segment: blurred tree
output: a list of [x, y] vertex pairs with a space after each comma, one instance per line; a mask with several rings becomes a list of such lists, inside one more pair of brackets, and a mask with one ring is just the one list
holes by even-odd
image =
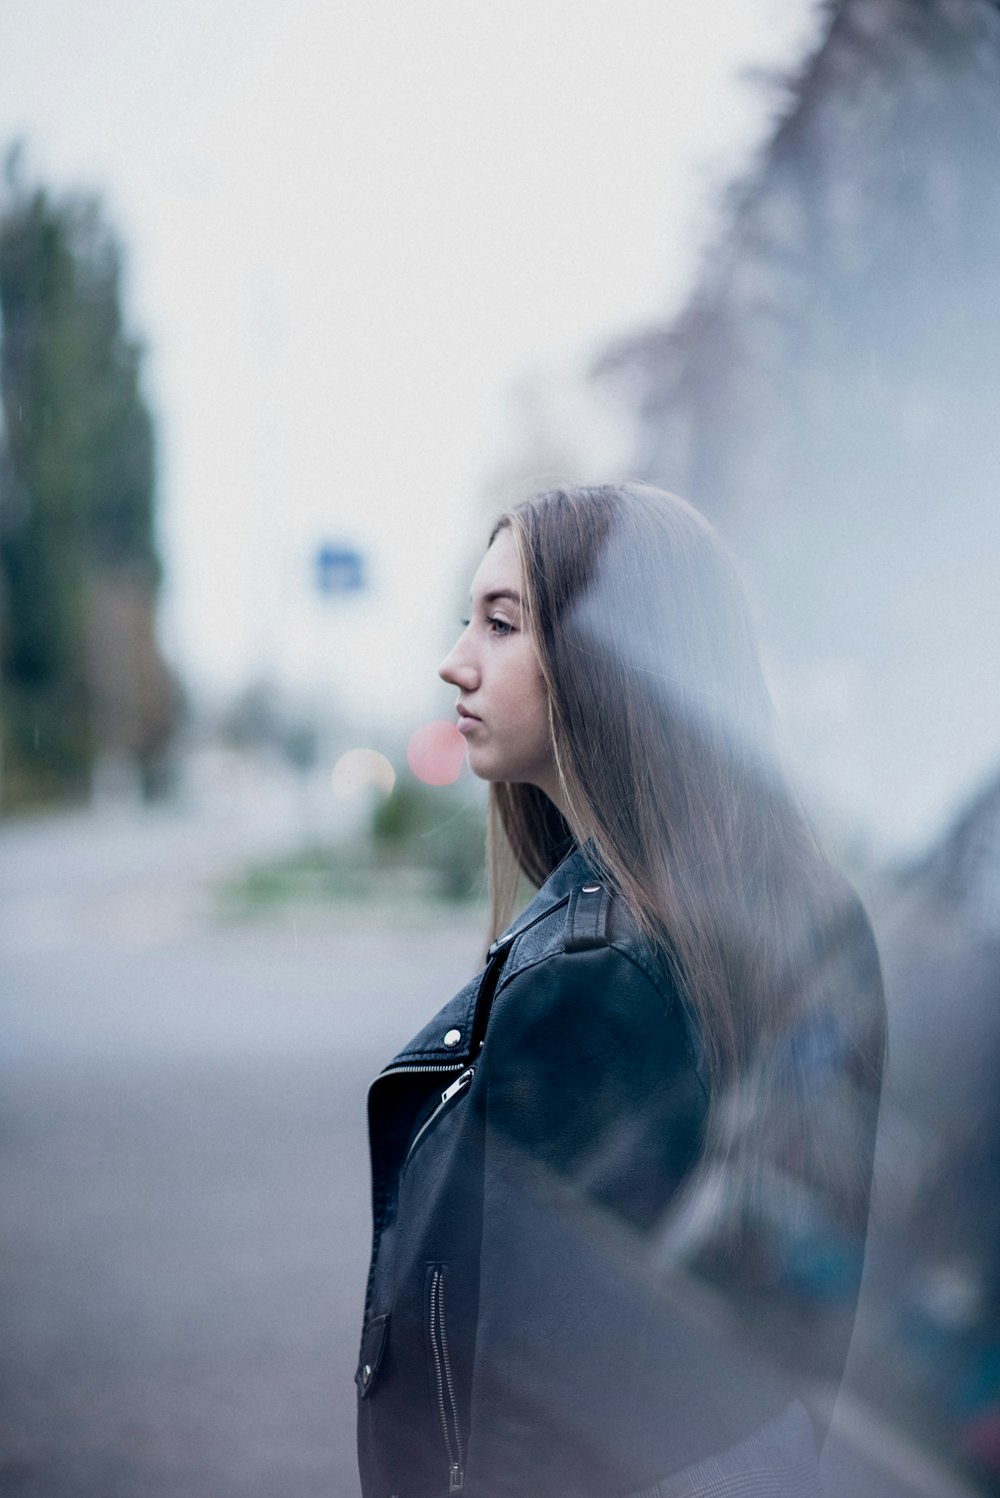
[[485, 836], [481, 803], [456, 786], [431, 787], [405, 773], [398, 779], [390, 795], [380, 802], [373, 816], [373, 830], [376, 849], [383, 868], [398, 863], [434, 873], [437, 891], [451, 899], [478, 897], [484, 892]]
[[152, 619], [160, 571], [154, 539], [155, 451], [151, 417], [140, 387], [143, 348], [124, 329], [120, 302], [121, 254], [95, 197], [54, 198], [42, 188], [24, 186], [17, 146], [8, 155], [4, 199], [0, 207], [0, 395], [3, 423], [0, 457], [0, 669], [2, 673], [3, 743], [2, 810], [82, 795], [100, 768], [133, 769], [147, 784], [172, 726], [175, 692], [156, 643]]
[[623, 393], [635, 415], [637, 435], [630, 471], [692, 499], [726, 529], [759, 601], [775, 682], [800, 766], [834, 806], [865, 816], [896, 837], [907, 823], [928, 826], [991, 769], [998, 747], [993, 697], [986, 691], [999, 649], [1000, 513], [995, 494], [1000, 447], [995, 380], [1000, 340], [1000, 12], [986, 0], [826, 0], [820, 43], [786, 84], [774, 130], [750, 176], [733, 190], [721, 230], [681, 317], [607, 349], [597, 371]]

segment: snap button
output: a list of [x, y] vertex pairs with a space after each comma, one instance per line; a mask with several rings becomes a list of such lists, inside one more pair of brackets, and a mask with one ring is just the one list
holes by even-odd
[[447, 1031], [443, 1038], [443, 1044], [449, 1048], [453, 1048], [458, 1045], [461, 1039], [461, 1030], [454, 1028]]
[[371, 1377], [371, 1367], [369, 1364], [365, 1364], [362, 1371], [362, 1383], [367, 1385]]
[[588, 894], [598, 892], [602, 889], [600, 884], [589, 884], [582, 887], [582, 892]]

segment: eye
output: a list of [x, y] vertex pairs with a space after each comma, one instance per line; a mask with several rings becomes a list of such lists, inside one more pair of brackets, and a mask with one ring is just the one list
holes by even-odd
[[507, 621], [495, 616], [487, 616], [485, 621], [487, 625], [491, 630], [493, 634], [499, 637], [506, 637], [514, 631], [514, 626]]

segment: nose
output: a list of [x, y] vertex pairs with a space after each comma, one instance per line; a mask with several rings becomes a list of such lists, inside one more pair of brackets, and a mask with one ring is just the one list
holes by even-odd
[[468, 646], [467, 629], [459, 637], [452, 649], [438, 667], [438, 675], [446, 682], [468, 692], [474, 690], [478, 684], [479, 678], [478, 668]]

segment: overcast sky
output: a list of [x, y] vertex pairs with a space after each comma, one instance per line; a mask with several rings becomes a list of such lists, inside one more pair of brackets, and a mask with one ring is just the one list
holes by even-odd
[[[258, 675], [339, 697], [356, 712], [399, 724], [451, 706], [452, 689], [434, 687], [433, 668], [448, 629], [477, 486], [495, 458], [510, 383], [538, 364], [582, 362], [602, 341], [677, 307], [689, 285], [721, 185], [743, 168], [765, 133], [776, 96], [745, 73], [787, 67], [799, 58], [816, 25], [812, 0], [297, 0], [0, 0], [0, 138], [25, 137], [28, 173], [56, 185], [99, 189], [127, 249], [129, 316], [149, 345], [148, 380], [162, 452], [161, 533], [167, 576], [161, 629], [167, 650], [196, 691], [215, 697]], [[326, 539], [356, 543], [370, 560], [371, 589], [361, 598], [324, 602], [311, 590], [311, 556]]]

